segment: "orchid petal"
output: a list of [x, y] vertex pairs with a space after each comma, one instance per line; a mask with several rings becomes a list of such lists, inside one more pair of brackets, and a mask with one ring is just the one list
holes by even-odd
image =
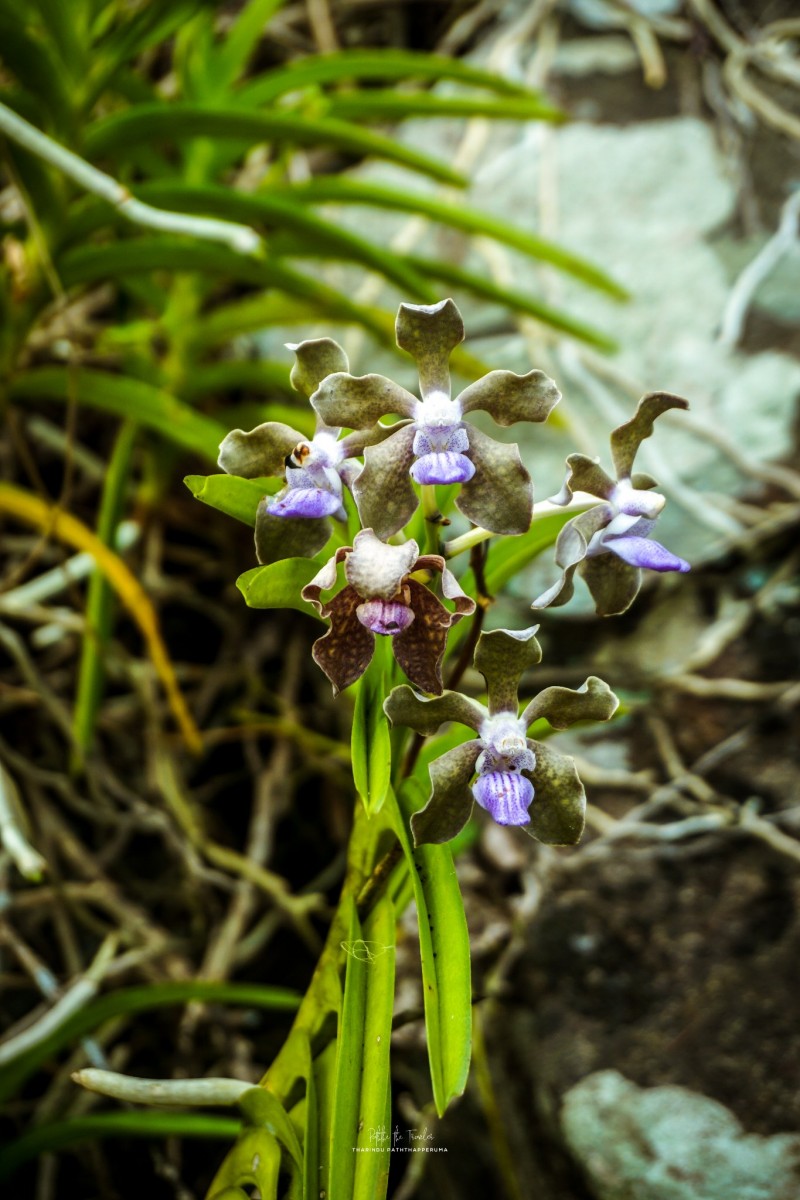
[[533, 601], [532, 608], [537, 609], [562, 606], [570, 600], [574, 592], [573, 577], [577, 566], [585, 560], [590, 540], [598, 531], [608, 525], [613, 516], [613, 510], [608, 504], [601, 504], [590, 509], [567, 522], [560, 532], [556, 542], [555, 559], [556, 565], [562, 569], [562, 576], [552, 586]]
[[571, 454], [567, 459], [568, 472], [560, 493], [551, 499], [552, 503], [563, 505], [569, 504], [575, 492], [585, 492], [606, 500], [612, 497], [616, 483], [596, 461], [583, 454]]
[[516, 717], [518, 710], [518, 682], [525, 670], [541, 661], [542, 651], [535, 636], [539, 625], [520, 631], [501, 629], [480, 633], [474, 656], [474, 666], [484, 677], [487, 686], [490, 714], [504, 711], [511, 712]]
[[332, 530], [330, 522], [327, 518], [287, 517], [273, 515], [267, 507], [272, 498], [266, 498], [260, 502], [256, 512], [255, 543], [257, 560], [262, 566], [291, 557], [303, 557], [310, 558], [322, 550], [330, 538]]
[[315, 642], [312, 649], [313, 658], [332, 683], [334, 696], [354, 682], [364, 673], [372, 658], [374, 651], [374, 635], [358, 619], [357, 610], [362, 600], [353, 587], [347, 586], [322, 607], [321, 614], [330, 619], [331, 625], [326, 634]]
[[526, 831], [538, 841], [551, 845], [573, 845], [579, 841], [584, 828], [586, 802], [584, 789], [572, 758], [560, 754], [546, 744], [528, 739], [528, 746], [536, 756], [536, 767], [530, 772], [523, 772], [532, 781], [536, 797], [530, 811], [530, 824]]
[[464, 592], [456, 578], [446, 565], [444, 558], [440, 555], [426, 554], [418, 558], [414, 564], [414, 570], [426, 570], [440, 572], [442, 577], [441, 583], [442, 593], [445, 598], [454, 602], [455, 611], [451, 616], [451, 623], [456, 624], [462, 617], [474, 613], [476, 606], [476, 602]]
[[536, 720], [545, 718], [554, 729], [563, 730], [580, 721], [608, 721], [619, 706], [619, 700], [603, 680], [593, 676], [588, 678], [580, 688], [576, 689], [554, 686], [543, 690], [527, 705], [522, 714], [522, 720], [526, 729]]
[[628, 609], [637, 595], [641, 585], [641, 573], [639, 569], [626, 563], [623, 559], [612, 553], [604, 553], [585, 559], [580, 565], [580, 572], [586, 583], [595, 602], [596, 612], [602, 616], [610, 616], [619, 615]]
[[329, 338], [306, 340], [298, 344], [287, 343], [287, 348], [295, 352], [296, 360], [290, 374], [290, 381], [293, 388], [308, 397], [316, 391], [323, 379], [334, 373], [349, 372], [349, 365], [346, 353], [338, 343]]
[[499, 426], [507, 427], [519, 421], [544, 422], [562, 397], [554, 381], [541, 371], [535, 370], [523, 375], [504, 370], [496, 370], [490, 372], [464, 390], [457, 399], [463, 413], [479, 409], [487, 412]]
[[472, 788], [473, 795], [480, 806], [491, 815], [497, 824], [504, 826], [520, 826], [528, 824], [531, 820], [528, 810], [534, 798], [534, 786], [526, 775], [513, 772], [496, 771], [479, 775]]
[[413, 460], [414, 425], [405, 425], [379, 444], [367, 447], [364, 453], [364, 468], [354, 481], [353, 492], [363, 526], [373, 528], [381, 538], [389, 538], [406, 524], [418, 506], [419, 501], [408, 473]]
[[406, 605], [396, 601], [373, 598], [360, 604], [357, 609], [357, 615], [360, 622], [373, 633], [384, 636], [394, 636], [412, 624], [415, 618], [413, 611]]
[[392, 725], [406, 726], [423, 735], [435, 733], [445, 722], [456, 722], [478, 731], [488, 715], [484, 706], [459, 692], [445, 691], [440, 695], [432, 698], [420, 696], [405, 684], [394, 688], [384, 704], [384, 710]]
[[323, 380], [311, 398], [312, 405], [322, 420], [328, 425], [358, 430], [370, 427], [386, 415], [395, 413], [403, 417], [414, 417], [418, 402], [414, 396], [399, 385], [378, 373], [357, 377], [344, 373], [334, 373]]
[[296, 517], [310, 519], [334, 515], [340, 511], [342, 506], [341, 497], [321, 488], [294, 487], [286, 490], [279, 496], [270, 501], [268, 507], [270, 515], [282, 518]]
[[410, 469], [411, 479], [422, 485], [462, 483], [468, 482], [475, 474], [475, 465], [464, 454], [453, 451], [426, 453], [413, 463]]
[[497, 442], [474, 427], [469, 428], [470, 456], [476, 468], [474, 478], [463, 485], [456, 501], [457, 508], [472, 522], [497, 534], [519, 534], [529, 531], [533, 507], [533, 489], [530, 477], [521, 461], [518, 447]]
[[406, 576], [412, 569], [419, 553], [417, 543], [411, 540], [399, 546], [388, 545], [379, 539], [371, 528], [360, 530], [354, 539], [354, 543], [345, 560], [345, 575], [348, 583], [352, 585], [363, 599], [380, 598], [387, 600], [394, 600]]
[[227, 434], [220, 445], [218, 464], [228, 474], [250, 479], [268, 476], [284, 476], [285, 460], [298, 444], [306, 440], [301, 433], [281, 422], [267, 422], [248, 432], [237, 429]]
[[396, 335], [397, 345], [411, 355], [417, 365], [420, 381], [420, 389], [423, 400], [435, 392], [450, 397], [449, 359], [453, 350], [464, 338], [464, 326], [459, 311], [451, 298], [432, 305], [400, 304], [396, 321]]
[[482, 745], [477, 739], [460, 744], [430, 763], [429, 772], [432, 785], [432, 794], [426, 806], [411, 817], [411, 827], [415, 845], [446, 842], [456, 836], [468, 821], [473, 805], [473, 796], [469, 786]]
[[673, 554], [657, 541], [645, 537], [629, 536], [607, 538], [602, 544], [624, 561], [633, 566], [661, 572], [675, 571], [684, 573], [690, 570], [690, 563]]
[[642, 441], [652, 435], [655, 420], [666, 411], [676, 408], [686, 410], [689, 406], [686, 400], [666, 392], [653, 392], [643, 396], [633, 417], [611, 433], [611, 452], [618, 478], [623, 479], [631, 476], [635, 456]]
[[443, 691], [441, 668], [446, 646], [447, 634], [455, 615], [448, 612], [439, 599], [426, 587], [410, 578], [406, 583], [410, 593], [409, 607], [413, 610], [415, 617], [413, 624], [393, 638], [393, 652], [396, 660], [410, 681], [423, 691], [438, 695]]

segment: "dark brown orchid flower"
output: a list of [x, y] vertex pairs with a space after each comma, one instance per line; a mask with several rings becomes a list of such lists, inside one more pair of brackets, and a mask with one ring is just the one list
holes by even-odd
[[[394, 657], [409, 679], [422, 691], [439, 695], [443, 690], [441, 667], [449, 627], [475, 610], [475, 602], [464, 593], [440, 555], [420, 555], [417, 543], [411, 540], [397, 546], [384, 543], [368, 528], [356, 534], [353, 547], [341, 547], [302, 591], [303, 598], [316, 605], [321, 615], [332, 622], [329, 631], [313, 645], [313, 658], [332, 682], [335, 695], [363, 675], [373, 656], [375, 635], [392, 637]], [[419, 571], [441, 572], [443, 597], [454, 602], [456, 611], [450, 612], [427, 586], [412, 576]], [[338, 565], [343, 559], [347, 585], [327, 602], [320, 599], [322, 592], [332, 590], [337, 581]]]

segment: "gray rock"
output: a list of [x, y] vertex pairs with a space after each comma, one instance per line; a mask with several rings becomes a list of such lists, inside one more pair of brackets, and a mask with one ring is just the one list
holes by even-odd
[[679, 1086], [639, 1088], [614, 1069], [593, 1073], [571, 1089], [564, 1098], [561, 1116], [564, 1138], [585, 1172], [592, 1191], [601, 1200], [794, 1200], [800, 1195], [800, 1135], [780, 1134], [769, 1137], [746, 1134], [732, 1112], [716, 1101]]

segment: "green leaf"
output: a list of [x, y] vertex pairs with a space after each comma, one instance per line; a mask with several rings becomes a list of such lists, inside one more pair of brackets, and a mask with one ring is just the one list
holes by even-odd
[[144, 1112], [115, 1112], [72, 1118], [35, 1127], [18, 1139], [0, 1150], [0, 1180], [7, 1179], [23, 1164], [40, 1156], [77, 1143], [113, 1137], [162, 1139], [172, 1137], [233, 1140], [242, 1128], [238, 1121], [227, 1118], [196, 1114]]
[[483, 117], [488, 119], [564, 121], [566, 115], [537, 96], [518, 96], [495, 99], [477, 95], [444, 96], [429, 91], [417, 92], [386, 91], [370, 89], [335, 95], [329, 99], [326, 111], [336, 118], [358, 121], [395, 122], [411, 117], [446, 118], [464, 118]]
[[226, 474], [216, 474], [209, 476], [192, 475], [184, 477], [184, 482], [195, 498], [215, 509], [250, 526], [255, 527], [257, 506], [265, 495], [274, 493], [277, 489], [275, 479], [245, 479]]
[[[386, 1103], [394, 980], [395, 918], [391, 901], [385, 896], [380, 899], [363, 930], [353, 903], [351, 907], [344, 994], [338, 1037], [336, 1084], [331, 1141], [331, 1161], [335, 1169], [331, 1172], [329, 1200], [381, 1200], [388, 1180], [389, 1129], [385, 1125]], [[376, 1139], [376, 1130], [385, 1131], [386, 1141]], [[374, 1163], [360, 1163], [359, 1159], [375, 1159]], [[372, 1153], [378, 1146], [386, 1153]]]
[[610, 337], [564, 312], [556, 309], [516, 289], [496, 284], [487, 278], [440, 260], [432, 260], [412, 255], [408, 258], [420, 274], [444, 282], [450, 286], [460, 288], [489, 301], [499, 303], [516, 312], [525, 314], [549, 326], [609, 353], [618, 350], [618, 344]]
[[390, 649], [387, 638], [377, 638], [373, 659], [358, 684], [352, 728], [352, 766], [354, 783], [368, 814], [378, 812], [384, 803], [389, 788], [391, 775], [391, 740], [388, 720], [383, 711], [383, 702], [390, 689], [387, 655]]
[[12, 379], [7, 390], [11, 400], [17, 402], [33, 398], [54, 399], [65, 401], [73, 400], [126, 419], [130, 418], [160, 434], [168, 440], [215, 463], [220, 442], [227, 432], [226, 428], [209, 417], [196, 412], [169, 393], [142, 381], [85, 367], [71, 368], [49, 366], [33, 368]]
[[254, 568], [239, 576], [236, 584], [250, 608], [292, 608], [319, 620], [315, 607], [301, 599], [301, 590], [319, 570], [320, 563], [312, 559], [298, 558], [287, 558], [271, 564]]
[[0, 1104], [12, 1096], [39, 1065], [50, 1060], [63, 1049], [100, 1027], [103, 1023], [117, 1017], [195, 1001], [205, 1001], [209, 1003], [226, 1003], [261, 1009], [294, 1012], [301, 1001], [298, 994], [287, 989], [260, 985], [205, 981], [181, 981], [120, 989], [89, 1003], [66, 1021], [46, 1039], [4, 1068], [0, 1082]]
[[394, 314], [377, 308], [358, 305], [336, 290], [319, 284], [296, 272], [298, 281], [307, 281], [306, 293], [301, 299], [299, 286], [289, 289], [295, 294], [288, 296], [279, 292], [250, 296], [221, 305], [206, 316], [200, 316], [195, 323], [194, 336], [198, 347], [210, 348], [233, 338], [274, 325], [283, 327], [323, 320], [358, 325], [368, 330], [379, 343], [389, 348], [394, 348]]
[[398, 799], [391, 792], [387, 802], [412, 878], [418, 918], [427, 1042], [434, 1100], [439, 1116], [443, 1115], [452, 1100], [461, 1095], [466, 1087], [471, 1053], [471, 978], [469, 936], [451, 850], [447, 844], [413, 847], [408, 825], [411, 813], [423, 806], [427, 798], [416, 779], [406, 780]]
[[392, 210], [412, 212], [472, 234], [486, 235], [535, 259], [549, 262], [586, 283], [619, 299], [627, 299], [628, 293], [607, 274], [585, 260], [547, 241], [507, 223], [504, 219], [465, 206], [448, 203], [426, 194], [390, 186], [326, 175], [306, 183], [273, 188], [274, 194], [286, 195], [302, 203], [326, 202], [359, 204]]
[[255, 1086], [242, 1094], [237, 1103], [247, 1123], [258, 1128], [265, 1128], [283, 1145], [298, 1168], [302, 1167], [302, 1151], [294, 1128], [285, 1109], [278, 1099], [264, 1087]]
[[[296, 397], [289, 380], [290, 366], [280, 363], [263, 360], [240, 360], [226, 359], [215, 363], [194, 365], [190, 376], [183, 385], [183, 393], [190, 398], [241, 389], [252, 392], [268, 392], [277, 391], [289, 396]], [[281, 416], [270, 417], [265, 419], [279, 419], [291, 423], [285, 415], [290, 409], [283, 405]], [[305, 410], [296, 408], [292, 418], [296, 426], [301, 416], [305, 414]], [[309, 423], [310, 436], [313, 431], [313, 418]]]
[[[257, 1188], [261, 1200], [276, 1200], [282, 1159], [281, 1148], [276, 1138], [265, 1128], [245, 1128], [239, 1134], [235, 1144], [227, 1154], [208, 1191], [208, 1200], [232, 1200], [240, 1195], [247, 1197], [251, 1195], [251, 1188]], [[239, 1193], [238, 1188], [248, 1189]]]
[[240, 10], [224, 41], [212, 57], [218, 80], [222, 86], [229, 85], [239, 78], [262, 35], [265, 27], [271, 18], [282, 6], [284, 0], [250, 0], [247, 4]]
[[85, 140], [85, 154], [91, 160], [118, 152], [128, 154], [132, 145], [170, 143], [193, 137], [236, 140], [248, 145], [277, 141], [304, 146], [329, 145], [360, 156], [372, 156], [395, 162], [421, 174], [454, 186], [465, 186], [465, 179], [450, 167], [388, 137], [335, 118], [321, 118], [275, 110], [264, 113], [179, 102], [169, 103], [138, 104], [89, 125]]
[[394, 49], [360, 48], [301, 58], [281, 68], [277, 68], [245, 83], [238, 93], [239, 101], [255, 107], [267, 104], [284, 94], [310, 87], [350, 80], [390, 80], [427, 79], [436, 81], [450, 79], [485, 88], [498, 94], [517, 96], [532, 96], [526, 88], [500, 75], [472, 66], [460, 59], [440, 55]]

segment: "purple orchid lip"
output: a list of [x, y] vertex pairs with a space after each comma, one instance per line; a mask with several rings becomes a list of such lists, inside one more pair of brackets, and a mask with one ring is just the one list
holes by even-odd
[[360, 623], [375, 634], [387, 636], [394, 636], [402, 632], [410, 626], [415, 619], [415, 615], [411, 608], [406, 605], [396, 601], [389, 601], [378, 598], [373, 598], [359, 605], [356, 609], [356, 616]]
[[479, 776], [473, 786], [472, 791], [479, 805], [487, 811], [499, 825], [521, 826], [530, 822], [528, 810], [534, 796], [534, 787], [530, 780], [524, 775], [514, 772], [493, 771]]
[[475, 475], [475, 465], [463, 454], [453, 451], [426, 453], [413, 462], [410, 473], [415, 482], [424, 485], [437, 484], [466, 483]]
[[660, 572], [676, 571], [682, 573], [688, 572], [691, 568], [688, 562], [673, 554], [657, 541], [649, 538], [630, 535], [603, 539], [602, 546], [612, 552], [630, 565]]
[[281, 517], [319, 518], [332, 515], [340, 510], [341, 499], [329, 491], [319, 488], [311, 488], [293, 487], [268, 505], [268, 511], [271, 515]]

